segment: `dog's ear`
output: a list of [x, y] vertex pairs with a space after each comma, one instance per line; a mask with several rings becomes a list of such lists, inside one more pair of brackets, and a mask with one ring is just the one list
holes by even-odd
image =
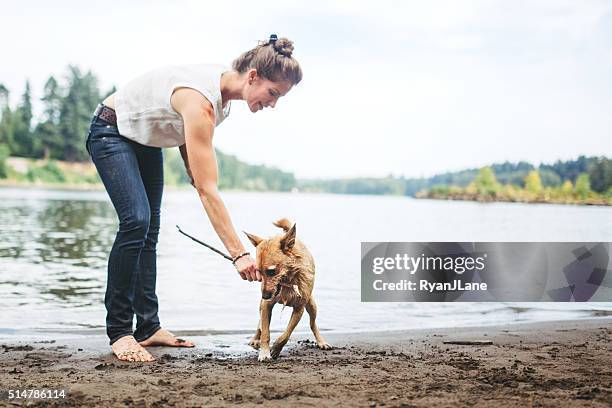
[[261, 238], [255, 235], [253, 235], [243, 231], [253, 245], [256, 247], [263, 241], [263, 238]]
[[291, 228], [292, 224], [287, 218], [283, 218], [273, 223], [273, 224], [278, 227], [281, 228], [286, 232]]
[[295, 243], [296, 233], [296, 224], [294, 224], [285, 234], [281, 239], [280, 243], [281, 247], [282, 252], [286, 252], [289, 250], [293, 247]]

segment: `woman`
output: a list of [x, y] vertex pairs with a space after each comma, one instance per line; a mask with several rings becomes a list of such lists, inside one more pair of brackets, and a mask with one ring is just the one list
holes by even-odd
[[[107, 334], [117, 359], [128, 361], [154, 361], [153, 356], [144, 348], [148, 346], [194, 347], [194, 343], [177, 338], [160, 326], [156, 292], [156, 247], [160, 223], [160, 209], [163, 186], [163, 161], [161, 148], [179, 146], [188, 173], [215, 230], [229, 253], [240, 276], [249, 281], [260, 281], [261, 277], [254, 261], [241, 242], [233, 226], [228, 212], [217, 190], [217, 165], [212, 141], [215, 128], [228, 116], [231, 100], [245, 100], [252, 112], [275, 106], [276, 102], [301, 80], [302, 74], [299, 64], [292, 56], [293, 46], [292, 41], [272, 35], [269, 40], [244, 53], [233, 62], [232, 69], [214, 65], [175, 66], [158, 69], [136, 78], [103, 101], [94, 112], [86, 145], [118, 215], [119, 229], [109, 257], [107, 287], [105, 297]], [[136, 317], [136, 331], [132, 330], [134, 313]]]

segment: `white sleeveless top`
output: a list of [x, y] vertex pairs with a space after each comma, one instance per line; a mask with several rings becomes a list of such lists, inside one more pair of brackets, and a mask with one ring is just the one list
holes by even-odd
[[176, 147], [185, 143], [184, 124], [181, 116], [172, 107], [170, 101], [172, 94], [177, 88], [184, 87], [191, 88], [199, 92], [212, 104], [216, 118], [216, 127], [229, 115], [230, 103], [224, 111], [222, 107], [222, 99], [220, 87], [221, 75], [231, 69], [221, 65], [201, 65], [169, 66], [153, 70], [134, 79], [118, 90], [115, 95], [115, 109], [117, 117], [117, 125], [120, 135], [144, 145], [158, 147]]

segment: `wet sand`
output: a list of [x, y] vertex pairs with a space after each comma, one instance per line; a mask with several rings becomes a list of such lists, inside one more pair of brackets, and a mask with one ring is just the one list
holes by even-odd
[[[102, 336], [60, 341], [5, 343], [0, 347], [0, 385], [2, 389], [69, 388], [67, 399], [49, 401], [0, 401], [0, 406], [92, 406], [185, 407], [243, 405], [286, 406], [445, 407], [470, 406], [523, 407], [527, 406], [558, 407], [574, 406], [607, 407], [612, 406], [612, 317], [585, 320], [473, 328], [419, 330], [357, 334], [326, 334], [327, 340], [337, 347], [330, 351], [316, 350], [309, 334], [295, 334], [277, 361], [263, 364], [256, 361], [256, 352], [234, 358], [207, 351], [205, 339], [200, 337], [197, 349], [150, 348], [158, 361], [146, 364], [123, 363], [115, 360]], [[452, 345], [444, 341], [491, 341], [492, 345]]]

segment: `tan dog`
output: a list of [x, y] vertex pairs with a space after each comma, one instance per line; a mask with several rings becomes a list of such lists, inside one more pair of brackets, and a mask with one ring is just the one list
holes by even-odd
[[[249, 344], [254, 348], [259, 350], [258, 361], [266, 361], [272, 358], [276, 359], [287, 342], [302, 316], [305, 308], [310, 317], [310, 326], [316, 340], [317, 346], [322, 349], [328, 349], [332, 348], [322, 337], [316, 324], [317, 306], [312, 296], [315, 274], [315, 266], [312, 256], [305, 246], [296, 237], [296, 226], [291, 224], [287, 219], [282, 219], [273, 224], [285, 231], [284, 235], [271, 238], [266, 240], [251, 234], [245, 233], [256, 248], [257, 254], [257, 265], [262, 274], [262, 298], [260, 302], [260, 318], [257, 330]], [[270, 322], [272, 309], [276, 303], [281, 303], [286, 306], [292, 307], [293, 311], [286, 331], [275, 341], [270, 352]]]

